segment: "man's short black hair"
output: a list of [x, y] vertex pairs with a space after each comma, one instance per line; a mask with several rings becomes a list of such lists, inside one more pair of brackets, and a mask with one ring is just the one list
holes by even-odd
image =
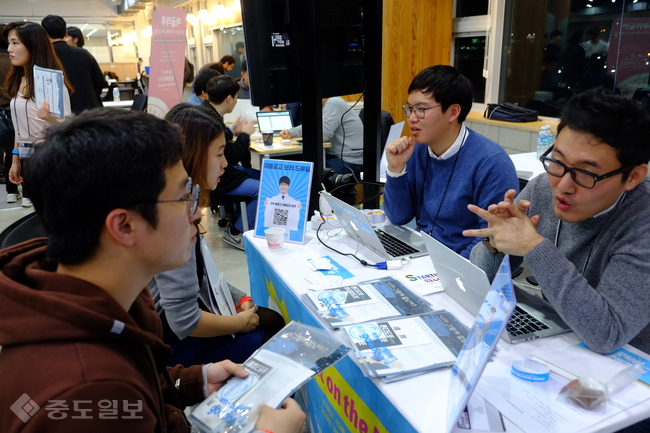
[[209, 102], [216, 104], [220, 104], [229, 96], [235, 97], [239, 91], [239, 85], [231, 76], [223, 75], [212, 78], [208, 83], [207, 88], [208, 98]]
[[66, 37], [67, 31], [66, 27], [67, 27], [66, 21], [62, 17], [55, 15], [49, 15], [42, 19], [41, 26], [46, 30], [48, 34], [51, 39], [62, 39]]
[[242, 61], [241, 70], [243, 72], [248, 72], [247, 69], [247, 63], [245, 60], [243, 63]]
[[45, 141], [34, 150], [26, 180], [31, 187], [31, 198], [38, 214], [50, 236], [47, 251], [49, 257], [65, 265], [78, 265], [92, 259], [97, 252], [106, 217], [112, 210], [120, 208], [135, 209], [155, 229], [158, 219], [156, 202], [166, 183], [166, 170], [182, 160], [182, 136], [178, 127], [147, 113], [106, 108], [100, 108], [84, 112], [60, 125], [49, 128]]
[[239, 41], [235, 43], [235, 49], [238, 50], [240, 48], [244, 48], [245, 46], [244, 42], [240, 41]]
[[[574, 131], [589, 134], [615, 149], [622, 167], [632, 167], [648, 163], [650, 159], [650, 142], [647, 135], [650, 130], [650, 119], [639, 102], [635, 100], [622, 97], [607, 89], [600, 87], [575, 95], [569, 100], [562, 113], [560, 122], [558, 126], [558, 134], [565, 126]], [[632, 168], [623, 173], [623, 181], [627, 180]]]
[[232, 64], [236, 64], [236, 62], [235, 58], [231, 55], [224, 55], [220, 60], [221, 63], [225, 65], [227, 63]]
[[207, 91], [207, 83], [213, 78], [220, 75], [218, 72], [208, 68], [207, 68], [199, 72], [199, 73], [195, 78], [193, 84], [194, 93], [199, 96], [203, 93], [201, 92]]
[[470, 80], [453, 67], [444, 65], [437, 65], [425, 69], [418, 73], [411, 83], [408, 89], [409, 94], [415, 91], [420, 91], [425, 94], [430, 94], [441, 106], [442, 113], [446, 111], [452, 104], [459, 104], [461, 109], [458, 121], [460, 123], [464, 122], [472, 107], [473, 95], [473, 86]]
[[279, 180], [279, 184], [286, 183], [284, 184], [290, 185], [290, 178], [286, 176], [282, 176]]
[[552, 39], [557, 36], [562, 36], [563, 34], [562, 32], [558, 30], [555, 30], [550, 33], [550, 39]]

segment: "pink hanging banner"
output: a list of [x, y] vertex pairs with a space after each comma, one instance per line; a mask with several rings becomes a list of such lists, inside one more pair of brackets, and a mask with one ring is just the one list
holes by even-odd
[[148, 103], [147, 112], [163, 118], [168, 110], [182, 100], [185, 54], [187, 42], [186, 37], [186, 10], [158, 6], [154, 6], [152, 18], [152, 30]]
[[632, 97], [637, 89], [647, 87], [649, 76], [648, 65], [650, 61], [650, 18], [646, 17], [638, 18], [625, 18], [616, 18], [613, 22], [607, 57], [608, 73], [615, 78], [617, 86], [623, 96]]

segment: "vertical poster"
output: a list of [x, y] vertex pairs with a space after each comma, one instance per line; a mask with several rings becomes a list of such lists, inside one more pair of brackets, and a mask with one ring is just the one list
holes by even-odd
[[609, 41], [609, 50], [607, 57], [608, 73], [615, 78], [617, 87], [623, 96], [632, 98], [637, 89], [646, 87], [649, 80], [648, 59], [648, 53], [650, 53], [650, 18], [646, 17], [640, 18], [631, 18], [625, 17], [615, 19], [612, 26], [611, 37]]
[[162, 118], [170, 108], [182, 101], [186, 40], [186, 10], [166, 7], [154, 6], [152, 18], [152, 27], [150, 71], [147, 112]]
[[309, 197], [313, 172], [313, 163], [265, 159], [262, 165], [256, 222], [254, 233], [256, 237], [265, 237], [264, 231], [271, 227], [281, 227], [285, 229], [285, 242], [304, 243], [308, 216]]

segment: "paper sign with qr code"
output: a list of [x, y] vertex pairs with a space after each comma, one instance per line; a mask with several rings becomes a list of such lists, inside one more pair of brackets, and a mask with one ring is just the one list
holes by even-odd
[[307, 162], [276, 160], [263, 160], [261, 175], [258, 205], [254, 232], [256, 237], [265, 237], [264, 230], [271, 227], [280, 227], [285, 229], [285, 242], [304, 243], [308, 216], [309, 196], [313, 171], [313, 163]]

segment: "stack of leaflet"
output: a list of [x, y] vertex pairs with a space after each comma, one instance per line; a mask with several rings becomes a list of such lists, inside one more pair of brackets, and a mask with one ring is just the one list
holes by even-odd
[[327, 324], [332, 328], [380, 319], [427, 314], [434, 312], [429, 304], [422, 298], [391, 277], [387, 277], [363, 282], [353, 285], [311, 292], [303, 295], [306, 299], [306, 304]]
[[434, 312], [426, 301], [391, 277], [387, 277], [363, 282], [353, 285], [329, 289], [305, 294], [306, 302], [322, 320], [331, 327], [342, 327], [352, 344], [359, 366], [367, 377], [379, 377], [388, 383], [428, 371], [452, 366], [465, 341], [468, 331], [451, 313], [444, 311]]
[[367, 377], [380, 377], [386, 382], [396, 381], [429, 371], [453, 366], [468, 334], [468, 329], [463, 325], [448, 311], [438, 311], [427, 315], [370, 322], [343, 327], [352, 344], [360, 367]]

